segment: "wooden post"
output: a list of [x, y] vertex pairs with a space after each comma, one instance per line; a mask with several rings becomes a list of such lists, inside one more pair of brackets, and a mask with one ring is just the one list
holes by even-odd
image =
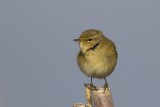
[[84, 84], [86, 93], [87, 104], [92, 105], [92, 101], [91, 96], [90, 88], [89, 84]]
[[72, 105], [74, 106], [72, 107], [92, 107], [92, 106], [88, 104], [77, 103]]
[[94, 103], [94, 107], [114, 107], [114, 103], [113, 102], [110, 88], [98, 87], [95, 88], [97, 89], [92, 89], [91, 92], [91, 97]]
[[114, 105], [112, 97], [110, 88], [106, 87], [98, 86], [90, 86], [89, 84], [85, 84], [85, 88], [87, 101], [87, 105], [85, 104], [78, 103], [73, 105], [73, 107], [114, 107]]

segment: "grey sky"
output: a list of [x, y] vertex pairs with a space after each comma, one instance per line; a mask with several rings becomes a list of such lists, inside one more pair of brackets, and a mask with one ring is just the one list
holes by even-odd
[[[119, 54], [117, 67], [112, 75], [107, 78], [112, 91], [113, 99], [116, 107], [160, 107], [160, 92], [159, 94], [160, 87], [159, 83], [160, 81], [159, 75], [160, 57], [160, 42], [159, 44], [160, 36], [160, 1], [156, 0], [87, 0], [1, 0], [0, 3], [0, 86], [0, 98], [2, 100], [4, 107], [70, 107], [75, 103], [81, 102], [86, 104], [85, 92], [83, 84], [90, 82], [90, 79], [80, 72], [76, 62], [76, 54], [79, 49], [78, 44], [72, 40], [77, 39], [84, 30], [92, 28], [102, 30], [103, 34], [115, 42]], [[93, 79], [93, 82], [97, 85], [104, 85], [104, 80]]]

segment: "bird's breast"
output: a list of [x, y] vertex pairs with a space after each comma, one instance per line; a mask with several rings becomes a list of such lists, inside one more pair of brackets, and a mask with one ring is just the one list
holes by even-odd
[[109, 75], [109, 74], [114, 70], [110, 69], [112, 65], [108, 63], [110, 62], [107, 61], [107, 57], [102, 55], [103, 54], [97, 54], [94, 52], [89, 52], [91, 53], [86, 53], [88, 54], [84, 56], [84, 61], [82, 62], [79, 61], [79, 64], [78, 64], [80, 68], [83, 73], [90, 77], [97, 78], [103, 78]]

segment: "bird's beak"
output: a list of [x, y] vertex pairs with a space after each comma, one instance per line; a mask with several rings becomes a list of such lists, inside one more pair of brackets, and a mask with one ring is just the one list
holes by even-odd
[[80, 42], [83, 40], [81, 39], [75, 39], [72, 41]]

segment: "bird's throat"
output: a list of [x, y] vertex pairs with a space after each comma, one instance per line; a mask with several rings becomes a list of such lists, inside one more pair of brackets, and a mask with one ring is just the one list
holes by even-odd
[[91, 50], [95, 50], [101, 42], [102, 41], [99, 42], [93, 46], [93, 47], [88, 49], [87, 51]]

